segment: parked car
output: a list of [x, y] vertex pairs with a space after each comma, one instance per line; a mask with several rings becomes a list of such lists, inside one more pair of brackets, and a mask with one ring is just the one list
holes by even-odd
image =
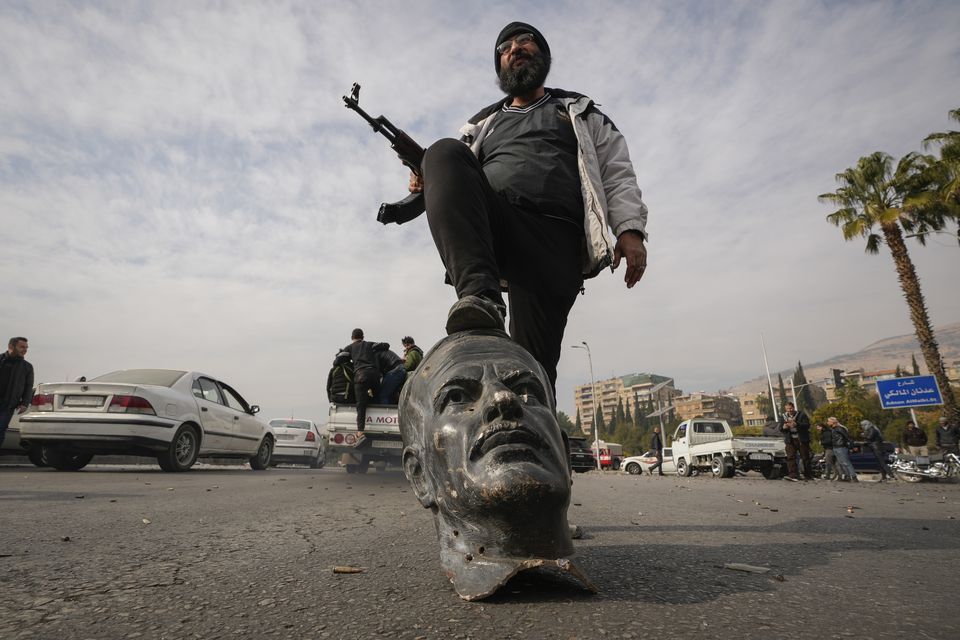
[[[854, 442], [849, 451], [849, 457], [856, 473], [879, 473], [880, 469], [876, 458], [871, 448], [864, 442]], [[815, 476], [821, 477], [825, 470], [822, 452], [812, 457], [812, 468]], [[897, 447], [894, 442], [881, 442], [882, 449], [887, 459], [888, 465], [891, 461]]]
[[579, 437], [569, 437], [570, 453], [570, 465], [572, 470], [580, 473], [589, 471], [597, 468], [596, 458], [590, 444], [587, 438]]
[[[621, 469], [632, 475], [638, 475], [646, 472], [650, 472], [651, 467], [657, 462], [654, 451], [650, 450], [639, 456], [633, 456], [625, 458], [621, 464]], [[664, 474], [676, 474], [676, 467], [673, 459], [672, 448], [664, 448], [662, 470]]]
[[48, 466], [46, 462], [46, 455], [43, 446], [37, 446], [30, 448], [21, 445], [19, 414], [14, 413], [6, 431], [3, 439], [0, 443], [0, 456], [8, 456], [13, 455], [26, 456], [35, 466], [40, 467]]
[[296, 419], [273, 419], [268, 422], [276, 439], [272, 457], [271, 464], [287, 463], [306, 464], [315, 469], [321, 468], [325, 465], [326, 449], [326, 441], [316, 424], [312, 420]]
[[184, 471], [192, 467], [199, 455], [248, 459], [252, 469], [261, 470], [269, 466], [275, 439], [266, 423], [255, 416], [260, 407], [248, 404], [238, 392], [225, 383], [203, 373], [160, 369], [133, 369], [111, 372], [88, 381], [39, 384], [28, 411], [20, 416], [21, 439], [31, 446], [44, 445], [49, 465], [59, 470], [78, 470], [87, 465], [95, 455], [106, 454], [154, 456], [164, 471]]
[[601, 439], [599, 443], [600, 465], [602, 469], [619, 470], [624, 457], [622, 445], [618, 443], [606, 442]]

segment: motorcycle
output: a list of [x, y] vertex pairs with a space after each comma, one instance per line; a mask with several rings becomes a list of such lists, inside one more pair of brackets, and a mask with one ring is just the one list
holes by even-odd
[[960, 457], [952, 453], [930, 456], [910, 456], [899, 452], [894, 455], [891, 467], [897, 478], [909, 482], [919, 482], [924, 479], [937, 480], [960, 476]]

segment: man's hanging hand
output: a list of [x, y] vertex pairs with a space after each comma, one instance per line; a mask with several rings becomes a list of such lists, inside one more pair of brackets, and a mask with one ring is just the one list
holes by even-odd
[[626, 271], [624, 279], [627, 288], [632, 288], [642, 277], [646, 268], [647, 253], [644, 244], [644, 237], [640, 232], [632, 230], [622, 232], [617, 240], [614, 252], [614, 259], [612, 267], [615, 271], [619, 266], [622, 258], [626, 258]]

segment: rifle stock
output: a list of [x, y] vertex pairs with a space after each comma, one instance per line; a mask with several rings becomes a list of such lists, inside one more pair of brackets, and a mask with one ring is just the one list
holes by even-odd
[[[359, 114], [373, 128], [374, 132], [379, 133], [385, 137], [404, 165], [417, 175], [421, 175], [421, 163], [425, 150], [404, 132], [396, 127], [382, 115], [373, 118], [358, 105], [360, 85], [354, 82], [349, 96], [342, 96], [345, 106]], [[412, 193], [401, 200], [393, 203], [382, 203], [376, 219], [384, 225], [392, 223], [402, 224], [416, 218], [426, 210], [422, 193]]]

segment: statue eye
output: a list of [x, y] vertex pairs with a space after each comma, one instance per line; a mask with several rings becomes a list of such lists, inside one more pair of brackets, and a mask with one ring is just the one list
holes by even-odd
[[439, 395], [437, 405], [438, 410], [441, 411], [451, 405], [456, 406], [464, 405], [472, 403], [476, 400], [479, 394], [470, 384], [450, 384], [443, 389]]
[[538, 383], [531, 381], [522, 381], [512, 386], [512, 391], [520, 398], [523, 403], [528, 405], [545, 403], [545, 397], [543, 387]]

